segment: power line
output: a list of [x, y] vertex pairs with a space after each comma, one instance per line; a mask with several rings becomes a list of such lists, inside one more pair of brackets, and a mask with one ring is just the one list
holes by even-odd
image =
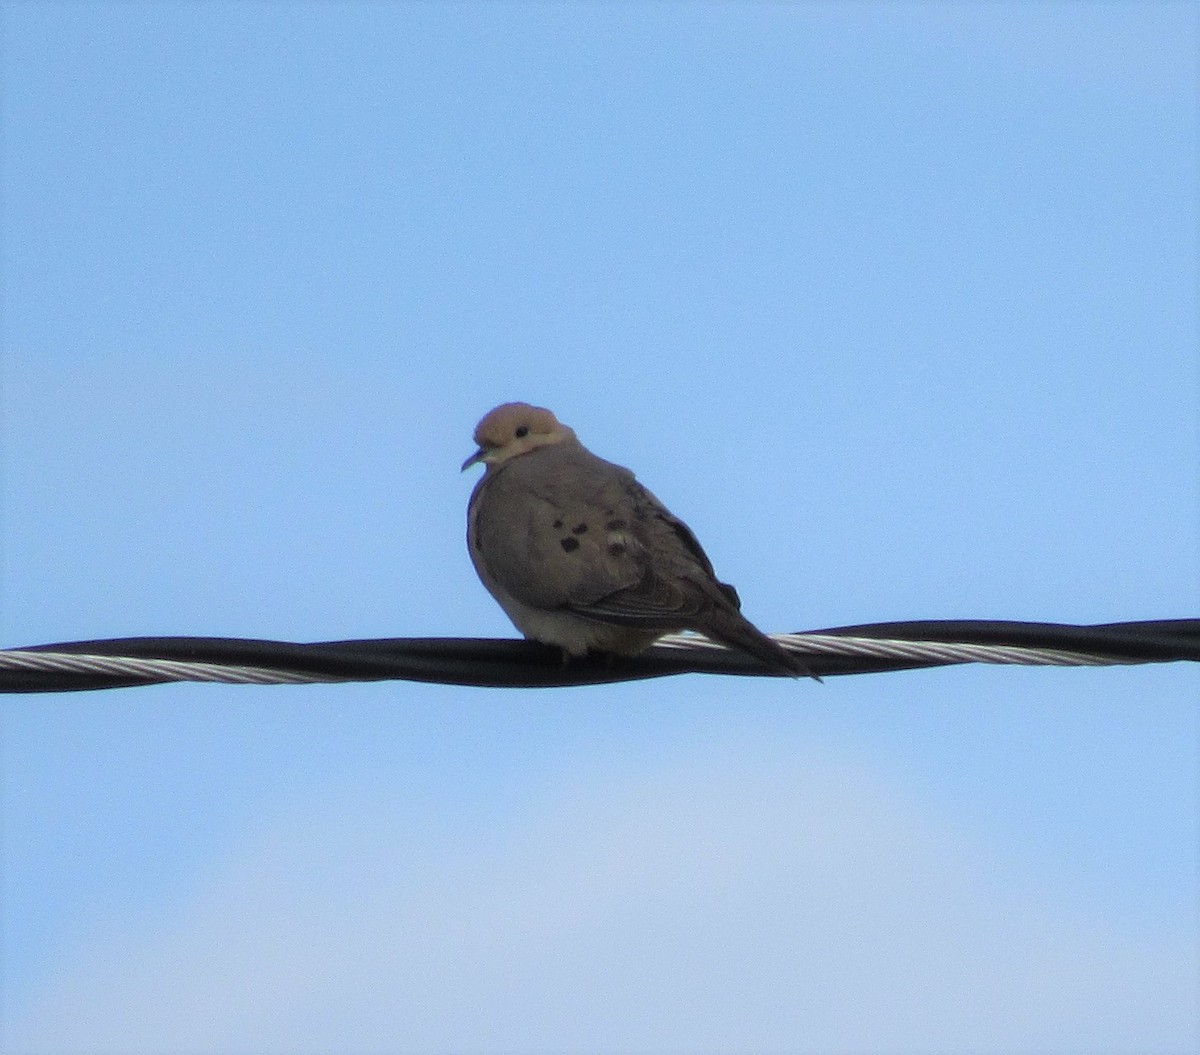
[[[183, 681], [264, 684], [402, 680], [486, 687], [557, 687], [627, 681], [690, 673], [778, 677], [756, 660], [693, 635], [672, 635], [636, 657], [591, 656], [566, 663], [557, 649], [527, 641], [503, 639], [409, 638], [302, 643], [230, 638], [184, 637], [123, 638], [42, 645], [0, 651], [0, 693], [81, 691]], [[1200, 618], [1080, 626], [1051, 623], [957, 620], [877, 623], [774, 636], [782, 646], [800, 655], [821, 676], [878, 673], [975, 662], [999, 664], [1083, 666], [1200, 661]]]

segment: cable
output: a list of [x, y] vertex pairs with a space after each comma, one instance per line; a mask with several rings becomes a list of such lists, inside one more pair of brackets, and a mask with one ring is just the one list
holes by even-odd
[[[590, 656], [565, 663], [560, 650], [528, 641], [501, 639], [413, 638], [301, 643], [246, 639], [189, 637], [127, 638], [43, 645], [0, 651], [0, 693], [81, 691], [183, 681], [260, 684], [403, 680], [486, 687], [556, 687], [617, 682], [692, 673], [779, 677], [752, 658], [693, 635], [672, 635], [635, 657]], [[973, 662], [1028, 665], [1111, 665], [1200, 660], [1200, 618], [1081, 626], [1049, 623], [957, 620], [877, 623], [774, 636], [782, 646], [803, 655], [817, 675], [828, 676], [907, 670]]]

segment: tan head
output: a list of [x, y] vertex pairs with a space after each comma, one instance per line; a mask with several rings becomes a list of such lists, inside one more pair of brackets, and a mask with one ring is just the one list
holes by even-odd
[[507, 403], [493, 409], [479, 423], [473, 436], [479, 448], [462, 466], [463, 470], [481, 461], [489, 466], [495, 466], [540, 447], [575, 439], [574, 431], [561, 424], [550, 410], [522, 403]]

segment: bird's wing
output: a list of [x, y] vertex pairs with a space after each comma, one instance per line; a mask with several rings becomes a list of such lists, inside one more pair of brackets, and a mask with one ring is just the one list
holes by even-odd
[[544, 610], [563, 610], [599, 621], [649, 629], [678, 629], [713, 607], [737, 610], [737, 593], [716, 581], [709, 560], [694, 535], [624, 468], [599, 459], [580, 447], [559, 446], [525, 455], [498, 471], [481, 494], [476, 523], [476, 544], [487, 573], [505, 590], [525, 604]]

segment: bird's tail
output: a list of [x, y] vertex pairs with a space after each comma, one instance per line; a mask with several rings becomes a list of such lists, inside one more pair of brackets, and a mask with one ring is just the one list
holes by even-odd
[[702, 625], [696, 625], [691, 628], [700, 632], [720, 643], [758, 659], [772, 670], [793, 677], [806, 676], [818, 681], [822, 680], [799, 657], [759, 630], [736, 610], [715, 608], [707, 613]]

